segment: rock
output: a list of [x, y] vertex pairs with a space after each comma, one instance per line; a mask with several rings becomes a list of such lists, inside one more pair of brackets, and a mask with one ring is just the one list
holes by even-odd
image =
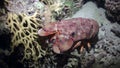
[[81, 67], [84, 68], [89, 68], [94, 64], [95, 60], [95, 56], [92, 54], [88, 54], [84, 56], [85, 57], [81, 59], [81, 65], [82, 63]]
[[99, 53], [96, 57], [96, 61], [98, 62], [103, 58], [106, 56], [106, 52], [103, 52]]
[[120, 37], [120, 25], [116, 23], [111, 30], [116, 36]]

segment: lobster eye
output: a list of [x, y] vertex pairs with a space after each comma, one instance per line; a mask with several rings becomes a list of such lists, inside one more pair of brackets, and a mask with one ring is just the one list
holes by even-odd
[[73, 38], [75, 36], [75, 32], [72, 32], [71, 35]]

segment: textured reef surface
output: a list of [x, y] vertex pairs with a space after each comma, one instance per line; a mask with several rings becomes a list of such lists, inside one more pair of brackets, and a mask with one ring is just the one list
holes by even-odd
[[111, 18], [113, 21], [113, 22], [118, 21], [116, 22], [120, 22], [120, 7], [119, 9], [120, 5], [120, 1], [114, 0], [105, 0], [105, 3], [106, 13], [110, 21]]
[[[120, 1], [118, 0], [1, 0], [0, 5], [0, 68], [120, 68], [120, 23], [119, 25], [120, 19], [120, 12], [119, 14], [120, 8]], [[95, 34], [91, 34], [91, 33], [95, 31], [92, 26], [89, 20], [95, 20], [97, 24], [98, 23], [99, 27], [99, 31], [97, 35], [96, 39], [93, 39], [90, 43], [91, 45], [89, 49], [89, 43], [88, 46], [84, 46], [80, 52], [82, 45], [78, 45], [81, 43], [76, 43], [76, 42], [81, 41], [83, 41], [83, 39], [88, 39], [90, 38], [88, 36], [93, 35]], [[77, 21], [76, 18], [80, 18], [82, 19], [78, 19], [83, 21], [78, 22], [84, 24], [88, 27], [85, 28], [80, 25], [83, 29], [83, 31], [81, 30], [67, 30], [69, 29], [65, 28], [70, 26], [69, 20], [76, 21]], [[74, 36], [78, 38], [79, 35], [74, 33], [76, 33], [81, 31], [84, 34], [91, 32], [89, 35], [80, 35], [81, 37], [85, 36], [85, 38], [81, 39], [81, 38], [76, 41], [75, 41], [76, 47], [70, 45], [72, 44], [67, 44], [69, 39], [69, 40], [74, 39]], [[47, 36], [43, 31], [43, 34], [42, 33], [38, 33], [38, 31], [44, 29], [46, 26], [59, 31], [52, 31], [52, 33], [56, 33], [56, 34], [49, 35]], [[61, 48], [60, 51], [62, 51], [62, 47], [67, 48], [67, 52], [56, 53], [56, 50], [54, 50], [53, 45], [55, 46], [53, 43], [57, 41], [60, 45], [56, 47]], [[52, 24], [52, 22], [53, 22], [59, 26], [64, 26], [64, 28], [60, 28], [55, 25], [54, 26], [50, 26], [47, 24]], [[61, 34], [60, 35], [59, 29], [65, 31]], [[66, 42], [66, 38], [72, 36], [72, 38], [67, 38], [67, 43], [64, 42]], [[45, 30], [48, 35], [50, 30], [47, 31]], [[39, 36], [40, 34], [45, 35], [43, 38], [43, 36]], [[67, 23], [63, 23], [64, 21], [68, 21]], [[87, 24], [85, 20], [83, 19], [87, 19]], [[84, 33], [84, 30], [88, 32]], [[65, 44], [65, 47], [61, 44]], [[69, 48], [66, 47], [67, 45]], [[63, 38], [64, 35], [65, 38]], [[90, 29], [87, 28], [89, 27]], [[63, 43], [60, 42], [62, 41]]]

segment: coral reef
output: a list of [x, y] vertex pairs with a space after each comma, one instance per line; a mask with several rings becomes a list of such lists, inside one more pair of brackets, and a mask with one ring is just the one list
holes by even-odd
[[105, 3], [106, 13], [108, 17], [108, 19], [112, 20], [110, 21], [116, 22], [114, 21], [120, 22], [120, 1], [118, 0], [105, 0]]
[[[55, 62], [56, 61], [52, 61], [50, 61], [55, 59], [53, 52], [51, 57], [50, 53], [42, 49], [42, 46], [44, 49], [44, 44], [41, 44], [41, 40], [39, 44], [38, 42], [38, 38], [37, 33], [38, 28], [39, 28], [45, 25], [43, 24], [49, 23], [53, 21], [58, 20], [57, 18], [56, 20], [57, 15], [58, 14], [61, 15], [62, 17], [62, 14], [59, 14], [60, 12], [67, 13], [69, 13], [65, 11], [68, 10], [68, 8], [63, 10], [63, 8], [65, 8], [65, 3], [70, 2], [67, 4], [66, 5], [69, 6], [69, 9], [74, 8], [72, 7], [75, 6], [71, 4], [74, 4], [71, 2], [75, 2], [77, 7], [76, 6], [76, 10], [80, 5], [81, 7], [82, 0], [73, 0], [69, 2], [70, 1], [68, 0], [67, 2], [60, 0], [55, 1], [51, 0], [40, 0], [42, 1], [36, 0], [25, 0], [27, 1], [19, 0], [5, 0], [5, 7], [8, 10], [6, 14], [7, 14], [7, 18], [3, 17], [0, 18], [5, 18], [6, 22], [4, 24], [6, 23], [7, 27], [9, 30], [11, 34], [10, 34], [12, 39], [10, 44], [7, 45], [10, 45], [11, 49], [10, 48], [11, 52], [9, 54], [10, 59], [8, 61], [4, 60], [7, 62], [8, 66], [13, 67], [17, 67], [15, 66], [11, 66], [15, 64], [19, 66], [17, 63], [22, 63], [24, 67], [46, 67], [46, 64], [48, 65], [47, 67], [51, 67], [51, 62], [52, 62], [52, 67], [56, 67], [57, 66]], [[72, 14], [71, 12], [70, 14], [68, 15], [64, 15], [67, 17]], [[13, 63], [15, 62], [10, 63], [14, 59], [16, 63]], [[77, 4], [78, 1], [81, 4]], [[53, 14], [55, 13], [53, 12], [57, 13], [57, 14]], [[46, 49], [48, 48], [49, 49], [47, 46]], [[52, 58], [51, 59], [51, 60], [48, 59]], [[74, 11], [73, 11], [72, 12], [76, 12]], [[44, 61], [43, 63], [41, 62]]]
[[38, 11], [42, 17], [43, 20], [48, 23], [49, 22], [56, 20], [60, 20], [69, 16], [70, 16], [78, 10], [78, 8], [79, 8], [83, 5], [84, 1], [82, 0], [54, 0], [56, 1], [52, 0], [39, 0], [41, 1], [37, 0], [25, 0], [27, 1], [19, 0], [15, 1], [17, 0], [6, 0], [6, 9], [7, 7], [8, 11], [13, 12], [18, 14], [20, 13], [24, 13], [28, 15], [32, 15], [36, 12], [34, 11]]
[[[119, 68], [120, 58], [119, 59], [120, 53], [120, 25], [117, 23], [112, 23], [108, 20], [107, 20], [105, 16], [105, 11], [109, 18], [109, 14], [111, 14], [112, 18], [112, 20], [117, 21], [119, 21], [119, 14], [119, 0], [70, 0], [5, 0], [5, 5], [3, 4], [4, 0], [1, 0], [0, 5], [0, 46], [0, 67], [7, 68], [108, 68]], [[65, 53], [59, 54], [54, 53], [52, 50], [52, 44], [47, 44], [49, 40], [46, 39], [50, 38], [52, 37], [39, 37], [37, 34], [38, 30], [45, 25], [51, 22], [52, 22], [65, 19], [69, 17], [69, 20], [71, 17], [72, 15], [72, 18], [79, 17], [94, 19], [97, 21], [100, 26], [97, 43], [93, 46], [89, 52], [87, 52], [84, 48], [82, 53], [79, 52], [79, 48], [74, 49]], [[98, 8], [94, 2], [98, 1], [97, 2], [98, 5], [99, 3], [99, 8]], [[87, 2], [84, 6], [84, 1], [93, 1], [93, 2]], [[79, 10], [75, 15], [74, 13], [78, 10]], [[104, 3], [102, 2], [105, 2], [105, 10], [104, 7]], [[7, 12], [6, 10], [7, 7]], [[6, 27], [7, 24], [7, 29]]]
[[[44, 11], [40, 9], [43, 9], [44, 8], [44, 4], [40, 2], [38, 1], [40, 0], [24, 0], [26, 1], [22, 0], [5, 0], [6, 6], [6, 7], [8, 10], [8, 11], [19, 14], [20, 13], [24, 13], [28, 15], [32, 15], [36, 12], [35, 11], [39, 10], [40, 11]], [[17, 9], [17, 10], [16, 11], [16, 9]]]
[[7, 16], [6, 11], [6, 9], [4, 5], [4, 0], [1, 0], [0, 7], [0, 43], [1, 47], [0, 45], [0, 51], [3, 50], [9, 49], [9, 45], [11, 40], [10, 32], [6, 26], [5, 25]]
[[[100, 29], [100, 33], [99, 37], [100, 41], [98, 41], [96, 47], [95, 45], [95, 50], [94, 54], [96, 58], [96, 61], [94, 66], [92, 67], [97, 68], [95, 67], [100, 68], [104, 68], [108, 67], [113, 68], [115, 68], [113, 67], [118, 68], [120, 67], [117, 65], [118, 64], [120, 60], [120, 58], [117, 57], [120, 56], [119, 50], [120, 44], [120, 38], [115, 35], [111, 30], [112, 30], [114, 29], [112, 28], [117, 26], [115, 25], [120, 26], [116, 23], [113, 24], [108, 22], [105, 26], [105, 23]], [[118, 66], [118, 67], [117, 67], [115, 66]]]
[[55, 18], [55, 20], [61, 20], [68, 17], [72, 15], [81, 7], [83, 7], [81, 6], [85, 3], [84, 2], [83, 0], [55, 0], [57, 1], [51, 0], [41, 0], [41, 2], [42, 2], [48, 6], [50, 10], [53, 15], [51, 16]]

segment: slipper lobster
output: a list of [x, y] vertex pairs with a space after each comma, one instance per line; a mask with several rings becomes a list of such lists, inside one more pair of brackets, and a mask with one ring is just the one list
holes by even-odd
[[[84, 46], [85, 45], [80, 44], [85, 41], [82, 40], [87, 40], [94, 38], [98, 33], [99, 29], [99, 25], [98, 24], [95, 20], [91, 19], [83, 18], [79, 17], [81, 18], [74, 18], [66, 20], [56, 21], [58, 22], [49, 23], [42, 28], [38, 31], [39, 36], [46, 36], [54, 34], [54, 36], [50, 38], [51, 43], [53, 44], [52, 47], [54, 52], [60, 54], [58, 53], [62, 53], [66, 51], [67, 51], [72, 48], [73, 49], [74, 49], [79, 46], [81, 46], [80, 51], [82, 51], [82, 50]], [[88, 41], [86, 42], [88, 47], [91, 47], [90, 43], [88, 42], [90, 41]], [[77, 42], [75, 45], [74, 42]]]

